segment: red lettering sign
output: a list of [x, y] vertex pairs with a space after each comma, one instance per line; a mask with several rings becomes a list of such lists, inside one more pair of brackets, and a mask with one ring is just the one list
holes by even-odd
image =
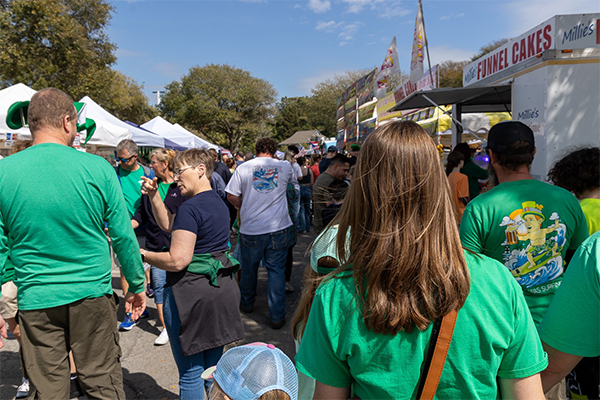
[[512, 48], [512, 63], [513, 65], [518, 63], [519, 61], [519, 44], [518, 42], [514, 42]]
[[[534, 52], [535, 46], [534, 48], [535, 32], [527, 37], [527, 56], [526, 58], [528, 58], [535, 55], [535, 50]], [[525, 58], [524, 58], [520, 61], [523, 61]]]
[[551, 25], [546, 25], [543, 29], [544, 44], [543, 47], [544, 50], [548, 50], [551, 46], [552, 41], [552, 37], [550, 33], [551, 31]]
[[542, 30], [541, 29], [537, 31], [535, 35], [536, 37], [536, 54], [538, 54], [542, 52], [541, 39]]

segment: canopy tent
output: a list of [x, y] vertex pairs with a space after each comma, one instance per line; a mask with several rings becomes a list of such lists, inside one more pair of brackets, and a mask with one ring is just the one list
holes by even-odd
[[16, 102], [25, 101], [29, 101], [36, 91], [21, 83], [19, 83], [10, 87], [0, 90], [0, 137], [5, 138], [7, 133], [15, 133], [19, 135], [19, 137], [29, 138], [31, 137], [30, 132], [28, 127], [23, 127], [15, 130], [8, 127], [6, 120], [9, 107]]
[[[129, 133], [129, 137], [125, 137], [121, 140], [131, 138], [138, 146], [159, 147], [165, 147], [165, 143], [164, 138], [147, 130], [136, 127], [122, 121], [105, 110], [93, 100], [90, 97], [86, 96], [79, 101], [86, 104], [86, 117], [90, 118], [96, 121], [97, 129], [92, 138], [88, 143], [95, 144], [94, 141], [99, 133], [98, 130], [104, 125], [109, 124], [113, 127], [117, 127], [125, 130]], [[120, 141], [119, 139], [115, 144], [111, 144], [114, 148]]]
[[150, 130], [174, 142], [178, 145], [186, 149], [193, 148], [211, 148], [218, 149], [218, 146], [200, 138], [187, 130], [178, 124], [172, 124], [161, 117], [159, 116], [141, 125], [142, 128]]
[[[441, 143], [447, 147], [451, 147], [452, 135], [452, 118], [437, 107], [429, 107], [404, 117], [403, 120], [413, 120], [422, 126], [434, 139], [437, 143]], [[462, 134], [462, 140], [467, 142], [480, 139], [486, 140], [490, 128], [500, 122], [507, 120], [512, 120], [510, 114], [506, 112], [492, 112], [488, 113], [472, 113], [462, 114], [462, 123], [465, 128]], [[440, 106], [443, 110], [450, 114], [452, 113], [452, 106]]]
[[442, 88], [424, 91], [418, 91], [413, 93], [394, 106], [390, 111], [425, 108], [435, 105], [451, 105], [456, 104], [461, 106], [463, 113], [494, 112], [510, 112], [512, 107], [511, 105], [512, 85], [506, 85], [479, 87]]
[[[164, 138], [165, 148], [173, 149], [176, 150], [181, 151], [186, 150], [186, 148], [182, 146], [181, 146], [174, 142], [168, 139]], [[125, 123], [139, 129], [146, 131], [155, 135], [157, 135], [155, 133], [148, 130], [132, 122], [127, 120]]]
[[317, 130], [309, 130], [305, 131], [299, 131], [295, 132], [292, 136], [283, 141], [278, 144], [280, 145], [289, 145], [296, 144], [309, 143], [310, 140], [314, 141], [325, 137]]
[[220, 147], [201, 138], [188, 131], [180, 125], [177, 123], [172, 125], [176, 128], [178, 132], [185, 133], [189, 134], [194, 136], [194, 139], [195, 147], [199, 148], [214, 149], [219, 151]]

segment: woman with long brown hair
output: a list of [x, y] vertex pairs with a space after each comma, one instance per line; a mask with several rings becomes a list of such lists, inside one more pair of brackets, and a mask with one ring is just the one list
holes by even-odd
[[461, 247], [448, 185], [437, 150], [428, 134], [415, 122], [394, 122], [381, 127], [368, 137], [360, 152], [353, 181], [341, 210], [330, 226], [338, 224], [337, 249], [341, 266], [324, 280], [315, 295], [296, 361], [298, 370], [317, 380], [314, 398], [340, 399], [349, 397], [352, 391], [360, 399], [415, 398], [420, 381], [425, 381], [421, 373], [432, 335], [433, 322], [442, 319], [442, 325], [458, 312], [451, 342], [435, 394], [439, 398], [495, 398], [499, 389], [503, 397], [543, 399], [539, 372], [546, 367], [547, 361], [520, 289], [507, 269], [492, 259], [466, 252]]

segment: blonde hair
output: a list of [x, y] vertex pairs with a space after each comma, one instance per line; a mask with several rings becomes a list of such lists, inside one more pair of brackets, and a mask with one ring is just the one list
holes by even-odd
[[[259, 400], [291, 400], [288, 394], [280, 390], [277, 389], [266, 392], [257, 399]], [[213, 381], [210, 391], [209, 400], [223, 400], [227, 398], [235, 400], [226, 395], [216, 381]]]
[[[311, 265], [308, 265], [305, 269], [303, 286], [300, 300], [292, 320], [291, 325], [292, 335], [296, 340], [300, 341], [304, 332], [308, 319], [316, 291], [319, 285], [327, 275], [320, 274], [312, 269]], [[331, 257], [322, 257], [334, 260], [336, 264], [334, 268], [340, 265], [336, 260]]]
[[150, 155], [150, 159], [156, 156], [157, 160], [160, 162], [165, 162], [168, 164], [168, 168], [172, 173], [174, 170], [173, 161], [177, 154], [175, 150], [163, 148], [157, 148], [152, 151]]
[[[430, 322], [463, 306], [470, 289], [469, 274], [458, 234], [448, 182], [435, 145], [424, 129], [411, 120], [387, 124], [375, 130], [366, 140], [359, 154], [352, 183], [340, 212], [331, 224], [340, 223], [336, 244], [340, 260], [344, 260], [338, 271], [351, 265], [358, 301], [366, 326], [373, 332], [395, 334], [402, 330], [410, 333], [414, 325], [421, 330], [426, 329]], [[351, 227], [352, 231], [349, 247], [346, 242]]]

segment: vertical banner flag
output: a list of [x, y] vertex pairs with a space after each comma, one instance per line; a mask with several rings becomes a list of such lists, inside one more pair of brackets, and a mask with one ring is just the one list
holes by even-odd
[[392, 74], [400, 72], [400, 68], [398, 58], [398, 54], [396, 42], [396, 37], [394, 36], [393, 40], [387, 51], [385, 58], [375, 80], [374, 85], [374, 93], [376, 97], [380, 99], [385, 97], [387, 85], [387, 79], [386, 77]]
[[419, 0], [419, 4], [415, 24], [411, 59], [410, 78], [410, 82], [415, 85], [423, 75], [424, 48], [425, 42], [425, 34], [421, 0]]

